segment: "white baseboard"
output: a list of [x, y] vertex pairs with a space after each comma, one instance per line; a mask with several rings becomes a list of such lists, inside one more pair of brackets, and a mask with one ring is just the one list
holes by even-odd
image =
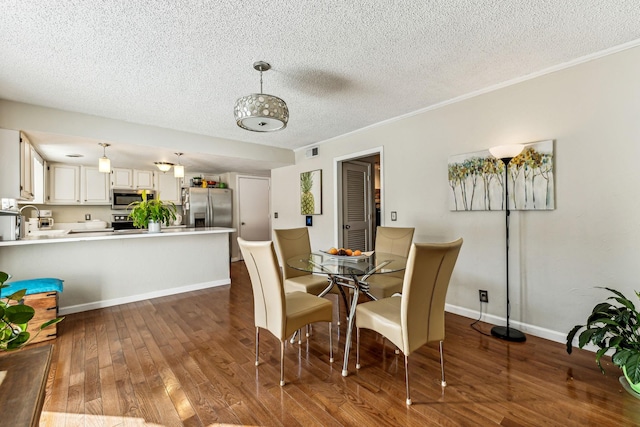
[[173, 288], [125, 297], [99, 301], [95, 302], [64, 307], [59, 307], [59, 314], [64, 315], [86, 311], [114, 306], [149, 299], [172, 295], [187, 292], [209, 288], [227, 285], [231, 283], [230, 279], [221, 279], [221, 280], [206, 282], [175, 288]]
[[[510, 325], [524, 333], [564, 344], [566, 343], [566, 337], [568, 332], [560, 332], [516, 321], [510, 319]], [[462, 307], [446, 304], [445, 309], [446, 311], [476, 320], [480, 315], [479, 311], [472, 310]], [[496, 325], [503, 325], [506, 323], [506, 319], [495, 315], [490, 315], [483, 313], [480, 320], [484, 322]], [[584, 348], [593, 351], [595, 351], [586, 347]]]

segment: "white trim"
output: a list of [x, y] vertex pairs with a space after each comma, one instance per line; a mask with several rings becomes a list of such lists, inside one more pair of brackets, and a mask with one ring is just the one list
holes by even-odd
[[[339, 204], [338, 195], [342, 193], [338, 191], [340, 185], [341, 187], [342, 181], [338, 182], [338, 166], [342, 161], [349, 160], [354, 160], [358, 158], [365, 157], [375, 154], [378, 154], [380, 158], [380, 162], [381, 172], [384, 172], [383, 166], [384, 158], [384, 151], [383, 146], [378, 146], [363, 151], [352, 153], [333, 158], [333, 179], [334, 187], [333, 191], [334, 199], [334, 221], [335, 227], [334, 242], [334, 246], [338, 245], [340, 231], [338, 226], [339, 222], [339, 210], [341, 207], [341, 202]], [[380, 173], [381, 200], [381, 222], [383, 222], [382, 217], [384, 210], [384, 180], [383, 173]]]
[[[561, 332], [543, 328], [516, 321], [510, 320], [510, 325], [519, 330], [525, 333], [552, 341], [564, 344], [566, 343], [567, 332]], [[449, 312], [473, 319], [478, 319], [480, 313], [474, 310], [449, 304], [445, 304], [445, 311]], [[484, 313], [482, 315], [481, 321], [496, 325], [501, 325], [505, 323], [507, 319], [493, 315], [488, 315]]]
[[535, 72], [499, 83], [447, 100], [432, 105], [421, 109], [398, 116], [333, 137], [322, 141], [318, 141], [293, 150], [295, 152], [306, 149], [312, 146], [318, 146], [344, 137], [391, 123], [423, 113], [434, 110], [478, 96], [543, 76], [549, 74], [566, 69], [594, 60], [626, 50], [640, 45], [640, 38], [632, 41], [581, 57]]
[[[516, 321], [510, 320], [510, 325], [517, 329], [530, 335], [556, 342], [566, 345], [566, 339], [568, 332], [561, 332], [535, 326]], [[445, 311], [446, 311], [476, 320], [481, 313], [477, 311], [449, 304], [445, 304]], [[484, 312], [480, 321], [496, 325], [501, 325], [505, 323], [507, 319], [493, 315], [487, 315]], [[598, 347], [591, 344], [587, 344], [582, 348], [595, 353], [598, 351]], [[578, 347], [578, 340], [576, 336], [573, 342], [573, 347]], [[606, 355], [612, 355], [614, 351], [609, 351]]]
[[59, 309], [59, 315], [65, 315], [80, 312], [103, 308], [145, 300], [199, 290], [209, 288], [228, 285], [232, 282], [229, 278], [219, 280], [201, 283], [146, 293], [119, 298], [65, 307]]

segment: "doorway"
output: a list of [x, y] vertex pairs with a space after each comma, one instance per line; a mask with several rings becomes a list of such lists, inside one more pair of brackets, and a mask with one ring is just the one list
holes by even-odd
[[376, 227], [381, 224], [383, 201], [382, 147], [363, 152], [355, 153], [335, 160], [336, 184], [336, 239], [338, 247], [342, 247], [367, 251], [372, 250], [374, 245]]

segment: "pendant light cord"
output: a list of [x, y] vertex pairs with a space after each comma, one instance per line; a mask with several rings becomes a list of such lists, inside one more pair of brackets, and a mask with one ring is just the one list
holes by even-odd
[[262, 95], [263, 91], [263, 71], [261, 66], [260, 68], [260, 92]]

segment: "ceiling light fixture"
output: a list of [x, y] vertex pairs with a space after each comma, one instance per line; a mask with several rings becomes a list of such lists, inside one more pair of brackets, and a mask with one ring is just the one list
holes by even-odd
[[257, 132], [269, 132], [284, 129], [287, 125], [289, 117], [289, 112], [285, 101], [278, 97], [262, 93], [262, 75], [263, 71], [267, 71], [271, 68], [270, 64], [263, 61], [258, 61], [253, 64], [253, 68], [260, 72], [260, 94], [252, 94], [239, 98], [236, 102], [234, 110], [237, 125], [244, 129]]
[[154, 162], [154, 163], [158, 168], [160, 171], [164, 172], [168, 172], [171, 168], [173, 165], [173, 163], [165, 162]]
[[98, 169], [99, 167], [99, 172], [106, 173], [111, 173], [110, 159], [106, 157], [106, 147], [110, 146], [112, 144], [104, 143], [99, 143], [97, 144], [103, 147], [103, 155], [104, 156], [99, 159]]
[[174, 177], [177, 178], [183, 178], [184, 176], [184, 167], [180, 162], [180, 157], [184, 154], [180, 152], [181, 153], [175, 153], [178, 157], [178, 164], [174, 166]]

